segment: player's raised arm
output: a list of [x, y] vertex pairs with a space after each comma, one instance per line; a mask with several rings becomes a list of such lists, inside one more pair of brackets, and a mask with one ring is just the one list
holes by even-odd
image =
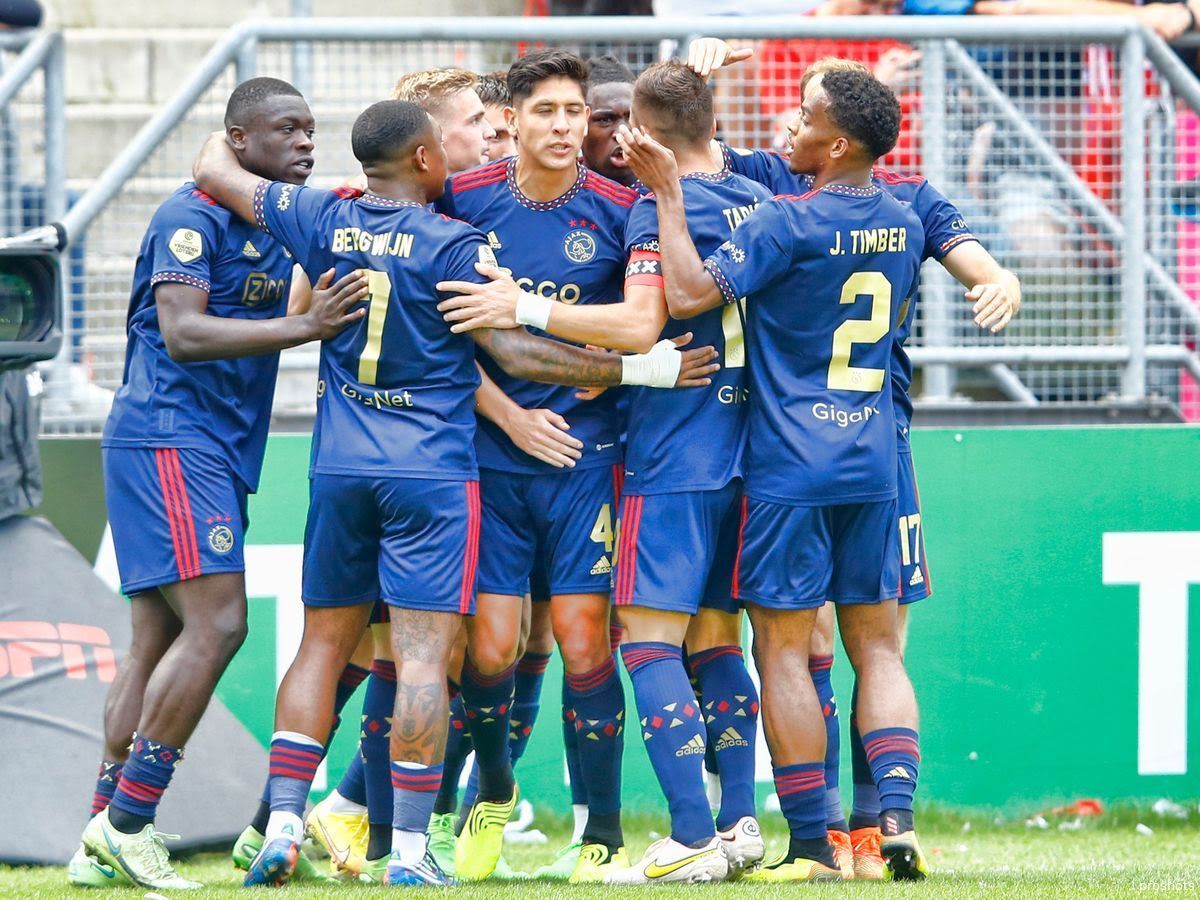
[[659, 388], [708, 386], [711, 382], [711, 375], [720, 368], [713, 361], [717, 355], [715, 348], [708, 346], [680, 351], [693, 338], [691, 333], [657, 343], [649, 353], [629, 356], [618, 356], [589, 350], [535, 336], [521, 328], [503, 330], [483, 329], [471, 332], [471, 337], [512, 377], [547, 383], [592, 386], [638, 385]]
[[973, 303], [974, 324], [995, 334], [1005, 328], [1021, 308], [1021, 284], [1015, 274], [1001, 266], [979, 242], [963, 242], [949, 251], [941, 260], [944, 267], [966, 288], [965, 298]]
[[673, 154], [642, 130], [623, 128], [618, 134], [618, 139], [637, 176], [656, 195], [662, 267], [667, 305], [670, 315], [678, 319], [688, 318], [719, 306], [725, 300], [718, 285], [701, 260], [688, 229], [683, 195]]
[[640, 284], [631, 284], [627, 275], [623, 302], [603, 305], [565, 304], [521, 289], [506, 270], [480, 263], [475, 268], [491, 281], [482, 284], [455, 281], [438, 283], [438, 290], [455, 294], [437, 305], [454, 333], [461, 333], [481, 328], [511, 329], [519, 325], [529, 325], [567, 340], [632, 352], [648, 352], [654, 345], [666, 323], [667, 313], [662, 288]]

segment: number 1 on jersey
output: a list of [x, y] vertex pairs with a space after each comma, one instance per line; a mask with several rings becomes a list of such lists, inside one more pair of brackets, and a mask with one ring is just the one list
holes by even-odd
[[745, 354], [744, 321], [746, 310], [746, 298], [742, 297], [735, 303], [725, 303], [722, 314], [722, 327], [725, 344], [724, 351], [724, 358], [721, 362], [725, 369], [745, 367]]
[[366, 342], [360, 357], [358, 371], [358, 380], [361, 384], [372, 385], [376, 384], [379, 359], [382, 347], [382, 337], [392, 289], [391, 279], [388, 273], [382, 271], [368, 270], [368, 299], [369, 305]]

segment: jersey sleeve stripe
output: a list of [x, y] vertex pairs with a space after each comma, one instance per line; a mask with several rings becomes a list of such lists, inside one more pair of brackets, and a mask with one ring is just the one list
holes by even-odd
[[184, 273], [174, 272], [160, 272], [152, 276], [150, 280], [151, 287], [161, 283], [180, 283], [195, 287], [206, 292], [211, 292], [211, 285], [208, 280]]
[[954, 236], [937, 247], [937, 255], [939, 259], [943, 257], [953, 248], [963, 243], [978, 240], [973, 234], [965, 233]]
[[270, 186], [270, 182], [262, 178], [256, 186], [253, 199], [253, 205], [256, 223], [258, 227], [267, 234], [271, 233], [265, 217], [265, 208], [266, 196]]
[[711, 260], [705, 260], [703, 264], [705, 268], [713, 279], [721, 293], [726, 303], [737, 303], [738, 297], [727, 277], [717, 264]]

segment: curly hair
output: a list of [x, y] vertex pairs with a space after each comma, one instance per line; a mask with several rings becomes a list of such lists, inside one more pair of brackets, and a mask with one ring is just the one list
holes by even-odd
[[868, 72], [843, 70], [829, 72], [823, 75], [821, 85], [829, 99], [827, 114], [834, 125], [863, 146], [873, 160], [886, 155], [895, 146], [900, 130], [901, 110], [898, 100], [889, 88]]
[[397, 81], [392, 93], [392, 99], [415, 103], [420, 106], [427, 112], [433, 112], [445, 101], [465, 91], [475, 89], [479, 78], [473, 73], [458, 68], [444, 68], [423, 70], [406, 74]]
[[852, 71], [873, 74], [867, 66], [860, 62], [842, 57], [827, 56], [819, 59], [812, 63], [805, 69], [800, 82], [800, 97], [803, 97], [808, 84], [814, 77], [823, 76], [836, 71]]
[[501, 70], [479, 76], [475, 89], [481, 100], [485, 106], [510, 106], [512, 101], [507, 82], [507, 70]]

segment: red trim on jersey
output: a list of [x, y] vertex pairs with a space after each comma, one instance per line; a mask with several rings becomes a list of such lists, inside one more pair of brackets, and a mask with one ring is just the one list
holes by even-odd
[[741, 511], [739, 524], [737, 549], [732, 576], [731, 595], [733, 599], [740, 600], [740, 570], [744, 539], [744, 531], [748, 515], [748, 498], [743, 496], [741, 502]]
[[624, 463], [619, 464], [614, 464], [612, 468], [614, 483], [614, 506], [613, 511], [615, 515], [619, 514], [620, 508], [620, 500], [623, 492], [624, 470]]
[[360, 197], [364, 195], [364, 190], [347, 185], [343, 185], [332, 190], [331, 193], [342, 199], [347, 199]]
[[453, 176], [451, 180], [452, 193], [457, 193], [503, 180], [506, 174], [507, 160], [500, 160], [460, 174]]
[[873, 177], [879, 178], [889, 184], [908, 183], [919, 184], [925, 182], [925, 177], [918, 175], [906, 176], [885, 168], [877, 166], [872, 169]]
[[615, 598], [616, 605], [628, 605], [632, 603], [636, 577], [637, 555], [637, 540], [644, 497], [635, 495], [626, 498], [625, 514], [622, 518], [621, 541], [618, 550], [618, 574]]
[[481, 507], [478, 481], [467, 481], [466, 486], [466, 494], [468, 517], [467, 538], [465, 551], [463, 576], [460, 591], [459, 614], [469, 615], [471, 602], [475, 589], [476, 574], [479, 552], [479, 542], [481, 518]]
[[624, 207], [631, 207], [639, 197], [637, 192], [616, 182], [599, 175], [589, 169], [583, 186], [588, 188]]

